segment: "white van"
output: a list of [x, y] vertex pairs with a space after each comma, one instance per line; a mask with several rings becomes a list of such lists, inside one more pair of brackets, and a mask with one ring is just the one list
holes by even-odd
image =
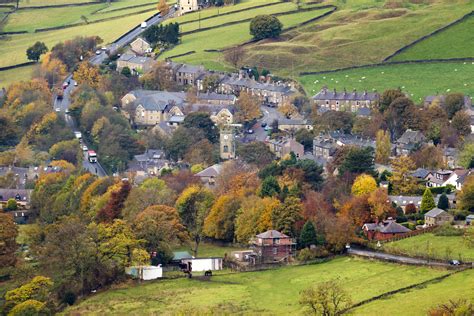
[[143, 22], [142, 21], [141, 26], [142, 29], [147, 27], [147, 22]]

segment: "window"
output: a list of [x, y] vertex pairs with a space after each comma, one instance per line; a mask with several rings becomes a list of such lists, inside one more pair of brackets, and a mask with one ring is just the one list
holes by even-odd
[[274, 247], [272, 250], [274, 256], [275, 255], [278, 253], [278, 248]]
[[279, 238], [275, 238], [274, 240], [274, 244], [280, 244], [280, 239]]
[[226, 145], [223, 146], [223, 151], [224, 153], [228, 153], [229, 151], [228, 146]]

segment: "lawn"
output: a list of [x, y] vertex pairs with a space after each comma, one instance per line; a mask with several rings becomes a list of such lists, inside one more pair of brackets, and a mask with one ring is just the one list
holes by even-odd
[[415, 60], [422, 59], [445, 58], [453, 58], [474, 57], [474, 48], [472, 44], [474, 41], [474, 17], [472, 16], [464, 21], [448, 28], [436, 35], [422, 41], [413, 46], [391, 59], [396, 61], [401, 60]]
[[390, 311], [389, 315], [402, 315], [406, 316], [413, 315], [426, 315], [426, 311], [439, 304], [446, 303], [450, 300], [466, 299], [474, 302], [474, 270], [468, 270], [464, 272], [455, 274], [437, 283], [432, 283], [421, 288], [417, 288], [397, 294], [388, 298], [372, 302], [353, 310], [351, 314], [356, 315], [381, 315], [381, 311]]
[[[88, 2], [95, 2], [92, 0], [20, 0], [19, 5], [20, 7], [41, 6], [61, 5], [68, 4], [76, 4]], [[11, 1], [14, 2], [16, 1]]]
[[[292, 31], [282, 37], [285, 40], [260, 42], [246, 46], [246, 52], [243, 64], [250, 66], [256, 66], [270, 69], [275, 73], [283, 76], [294, 75], [302, 71], [318, 71], [336, 69], [356, 65], [378, 63], [401, 47], [463, 16], [474, 9], [474, 2], [466, 0], [443, 1], [439, 0], [430, 1], [430, 5], [422, 4], [411, 4], [416, 1], [398, 1], [400, 4], [398, 8], [383, 7], [387, 1], [371, 0], [332, 0], [324, 3], [333, 3], [338, 7], [337, 11], [328, 17]], [[463, 45], [469, 45], [468, 41]], [[464, 31], [469, 32], [470, 28]]]
[[59, 42], [71, 39], [77, 36], [88, 36], [97, 35], [101, 37], [105, 43], [112, 42], [120, 36], [141, 23], [153, 14], [153, 12], [148, 12], [118, 19], [86, 25], [34, 34], [24, 34], [8, 36], [4, 39], [0, 40], [0, 67], [3, 66], [19, 64], [27, 61], [25, 50], [36, 41], [43, 41], [50, 48]]
[[[216, 49], [221, 49], [234, 46], [252, 39], [249, 33], [249, 29], [250, 21], [237, 24], [218, 28], [182, 36], [182, 43], [178, 45], [174, 48], [160, 56], [161, 59], [195, 50], [197, 54], [182, 57], [174, 61], [191, 63], [191, 62], [202, 64], [213, 69], [220, 69], [228, 67], [223, 62], [222, 53], [209, 54], [203, 50]], [[279, 16], [279, 20], [283, 23], [285, 29], [286, 28], [293, 26], [327, 12], [328, 9], [320, 10], [296, 13]], [[210, 37], [214, 40], [209, 41]], [[204, 47], [203, 43], [206, 43]]]
[[447, 272], [422, 267], [402, 266], [394, 264], [343, 257], [321, 264], [283, 268], [258, 272], [224, 274], [212, 277], [210, 282], [182, 278], [173, 280], [162, 280], [148, 283], [144, 285], [107, 291], [93, 296], [77, 305], [67, 309], [64, 314], [76, 315], [81, 314], [121, 315], [140, 314], [211, 314], [211, 309], [219, 306], [219, 311], [225, 314], [225, 308], [231, 308], [233, 313], [278, 315], [301, 314], [303, 310], [298, 303], [300, 291], [314, 284], [324, 281], [339, 278], [342, 284], [349, 292], [354, 303], [385, 292], [421, 282], [443, 275]]
[[390, 65], [341, 71], [316, 75], [300, 76], [299, 80], [302, 84], [309, 95], [315, 95], [325, 84], [330, 89], [335, 88], [340, 91], [345, 88], [350, 91], [354, 89], [361, 91], [366, 90], [371, 91], [375, 89], [380, 92], [390, 88], [400, 88], [405, 92], [416, 102], [420, 102], [425, 96], [457, 91], [470, 95], [474, 95], [474, 63], [468, 62], [458, 62], [456, 63], [435, 63]]
[[428, 254], [434, 258], [445, 260], [450, 259], [458, 259], [465, 261], [474, 262], [474, 248], [469, 248], [463, 241], [463, 236], [436, 236], [430, 233], [420, 235], [404, 239], [397, 241], [384, 244], [384, 250], [391, 252], [402, 253], [417, 256], [425, 256]]
[[31, 79], [32, 74], [34, 66], [24, 66], [26, 67], [21, 67], [13, 69], [2, 71], [0, 71], [0, 89], [2, 88], [6, 88], [11, 84], [15, 82], [21, 81], [25, 81]]

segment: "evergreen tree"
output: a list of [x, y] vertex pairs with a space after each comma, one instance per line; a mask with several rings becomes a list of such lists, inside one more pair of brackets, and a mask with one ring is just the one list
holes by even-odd
[[428, 188], [426, 188], [423, 195], [420, 209], [422, 212], [426, 212], [431, 210], [436, 207], [436, 205], [432, 194], [430, 189]]
[[260, 193], [261, 197], [265, 197], [266, 196], [271, 197], [279, 194], [281, 190], [277, 180], [276, 178], [272, 176], [267, 176], [263, 181], [261, 185], [261, 188]]
[[316, 233], [315, 227], [311, 221], [306, 221], [306, 222], [303, 227], [301, 232], [300, 237], [299, 243], [301, 248], [305, 248], [310, 246], [313, 245], [317, 245], [318, 243], [318, 237]]
[[441, 209], [445, 210], [449, 209], [449, 200], [446, 194], [447, 193], [443, 193], [440, 197], [438, 201], [437, 207]]

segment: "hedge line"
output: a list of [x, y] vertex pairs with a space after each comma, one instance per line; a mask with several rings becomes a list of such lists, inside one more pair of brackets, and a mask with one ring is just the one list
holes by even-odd
[[103, 22], [122, 18], [138, 14], [140, 14], [156, 10], [153, 8], [145, 10], [144, 10], [125, 14], [117, 16], [106, 18], [96, 20], [88, 22], [89, 23], [83, 22], [74, 23], [60, 26], [36, 29], [34, 32], [37, 33], [50, 31], [55, 30], [64, 29], [82, 25], [88, 25]]
[[424, 36], [423, 36], [409, 44], [402, 47], [392, 54], [387, 57], [383, 60], [385, 62], [398, 55], [406, 50], [411, 47], [422, 41], [431, 37], [445, 30], [450, 27], [462, 22], [470, 17], [474, 15], [474, 11], [471, 11], [471, 12], [456, 20]]
[[45, 6], [35, 6], [23, 7], [19, 7], [18, 10], [38, 9], [58, 8], [64, 7], [83, 6], [97, 4], [103, 3], [105, 2], [97, 1], [92, 1], [90, 2], [79, 3], [69, 4], [61, 4]]
[[175, 58], [191, 55], [197, 52], [195, 51], [191, 51], [184, 53], [180, 54], [167, 57], [166, 59], [169, 60], [173, 58]]
[[470, 57], [466, 58], [457, 58], [435, 59], [418, 60], [398, 61], [384, 62], [378, 63], [361, 65], [357, 66], [353, 66], [329, 70], [318, 71], [302, 72], [299, 73], [300, 76], [321, 74], [332, 73], [348, 70], [367, 68], [371, 68], [375, 67], [391, 65], [408, 64], [420, 64], [427, 63], [450, 62], [474, 61], [474, 57]]
[[[12, 31], [10, 32], [0, 32], [0, 35], [9, 35], [24, 34], [29, 32], [27, 31]], [[2, 18], [2, 22], [1, 20], [0, 23], [3, 23], [4, 20]]]
[[[236, 21], [227, 22], [219, 25], [202, 28], [186, 32], [182, 32], [181, 35], [187, 35], [196, 33], [210, 30], [237, 24], [249, 22], [254, 18], [247, 18], [249, 19], [244, 19]], [[334, 6], [328, 6], [324, 6], [311, 8], [304, 8], [302, 9], [283, 12], [272, 14], [274, 16], [278, 16], [295, 14], [303, 12], [315, 11], [324, 9], [328, 7], [332, 7], [334, 9], [328, 13], [330, 14], [335, 11]], [[306, 22], [309, 23], [321, 17], [329, 15], [326, 13], [322, 15], [307, 21]], [[294, 27], [291, 27], [284, 30], [285, 31], [292, 29], [301, 25], [305, 22], [303, 22]]]
[[[114, 9], [104, 12], [107, 13], [119, 11], [135, 8], [149, 6], [154, 4], [152, 3], [147, 3], [149, 4], [144, 4], [134, 5], [126, 7]], [[103, 10], [103, 8], [91, 13], [92, 15], [97, 14], [104, 14], [101, 12], [102, 13], [98, 13]]]
[[31, 61], [29, 62], [27, 62], [19, 64], [9, 66], [1, 67], [0, 66], [0, 71], [3, 71], [18, 68], [27, 66], [35, 64], [35, 62]]

